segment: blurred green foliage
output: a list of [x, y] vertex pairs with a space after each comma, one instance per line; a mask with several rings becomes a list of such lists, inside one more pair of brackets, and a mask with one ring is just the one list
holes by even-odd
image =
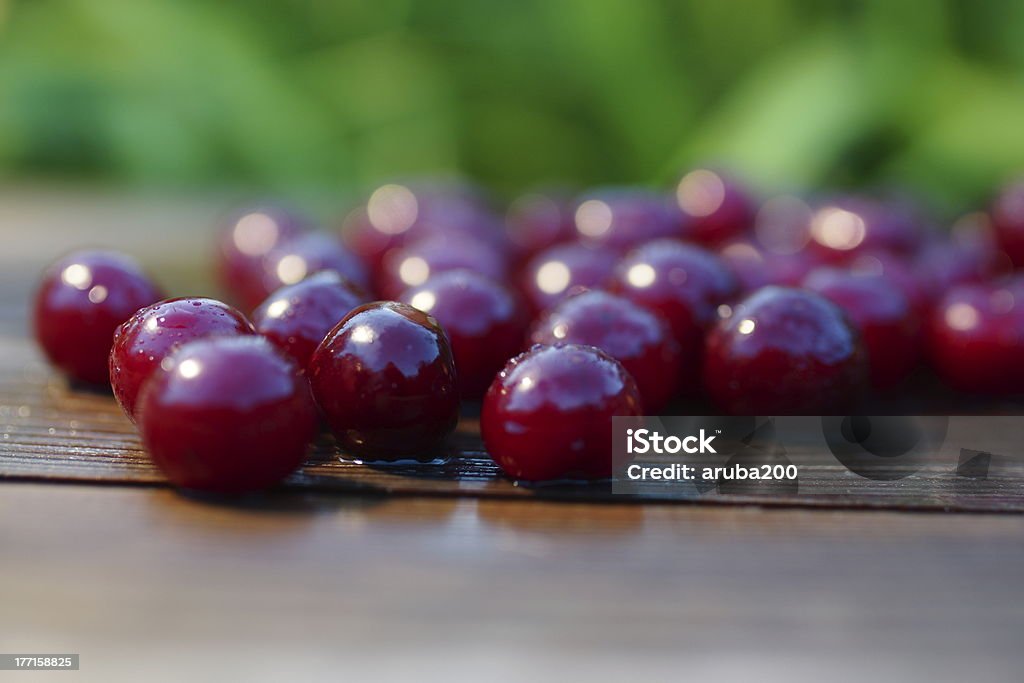
[[579, 184], [668, 181], [682, 167], [708, 161], [736, 169], [757, 184], [776, 187], [897, 183], [928, 194], [949, 208], [978, 199], [1007, 174], [1024, 169], [1024, 2], [896, 0], [833, 2], [805, 0], [345, 0], [0, 0], [0, 173], [7, 177], [62, 175], [141, 185], [204, 187], [240, 186], [284, 192], [298, 188], [353, 189], [387, 178], [426, 172], [461, 172], [508, 193], [541, 183]]

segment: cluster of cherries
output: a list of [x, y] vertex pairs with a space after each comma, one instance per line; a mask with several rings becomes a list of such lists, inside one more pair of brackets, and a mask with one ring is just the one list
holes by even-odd
[[1013, 266], [1024, 266], [1024, 181], [1005, 187], [987, 212], [971, 215], [943, 234], [932, 229], [916, 206], [900, 199], [847, 196], [812, 202], [788, 195], [757, 203], [746, 189], [724, 174], [701, 168], [684, 176], [670, 194], [635, 188], [602, 189], [579, 197], [550, 193], [521, 197], [500, 217], [477, 189], [457, 184], [384, 185], [346, 218], [340, 237], [312, 229], [303, 216], [277, 207], [255, 207], [228, 220], [217, 241], [218, 269], [224, 289], [243, 311], [211, 298], [167, 298], [130, 258], [111, 252], [78, 252], [58, 262], [45, 275], [33, 308], [36, 337], [51, 362], [76, 381], [110, 385], [122, 409], [138, 426], [148, 453], [173, 483], [193, 489], [238, 493], [270, 487], [301, 465], [323, 419], [345, 451], [365, 460], [433, 459], [457, 424], [460, 402], [481, 400], [481, 430], [488, 452], [510, 477], [527, 480], [611, 476], [611, 417], [658, 413], [673, 399], [708, 398], [718, 411], [734, 414], [846, 413], [871, 393], [894, 392], [926, 357], [940, 377], [958, 391], [989, 395], [1018, 393], [1024, 385], [1024, 277], [1012, 275]]

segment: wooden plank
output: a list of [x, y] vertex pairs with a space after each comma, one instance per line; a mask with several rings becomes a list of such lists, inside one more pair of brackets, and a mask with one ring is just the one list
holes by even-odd
[[236, 503], [187, 501], [167, 489], [0, 484], [0, 641], [5, 652], [50, 650], [81, 653], [84, 680], [522, 680], [625, 680], [673, 680], [708, 677], [712, 680], [1019, 680], [1024, 654], [1019, 642], [1024, 615], [1017, 585], [1024, 570], [1024, 526], [1019, 517], [730, 507], [555, 504], [533, 500], [385, 498], [286, 493]]

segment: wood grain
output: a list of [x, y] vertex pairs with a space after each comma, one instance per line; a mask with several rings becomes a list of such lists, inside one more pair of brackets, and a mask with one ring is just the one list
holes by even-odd
[[[233, 680], [503, 681], [754, 680], [1017, 681], [1024, 661], [1019, 580], [1024, 570], [1024, 526], [1019, 517], [729, 507], [555, 503], [533, 500], [343, 496], [294, 491], [231, 504], [185, 499], [164, 488], [68, 486], [0, 483], [0, 649], [7, 651], [68, 651], [82, 654], [82, 681]], [[56, 674], [43, 680], [66, 681], [74, 676]]]

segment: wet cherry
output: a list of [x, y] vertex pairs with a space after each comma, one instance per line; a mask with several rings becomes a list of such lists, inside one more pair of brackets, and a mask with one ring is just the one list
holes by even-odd
[[877, 389], [888, 389], [902, 381], [913, 369], [918, 362], [921, 337], [921, 319], [914, 305], [889, 278], [883, 275], [859, 274], [833, 268], [823, 268], [812, 272], [804, 281], [804, 287], [823, 296], [842, 308], [849, 319], [859, 330], [868, 356], [871, 385]]
[[704, 332], [717, 318], [717, 307], [732, 300], [738, 292], [737, 282], [725, 265], [712, 252], [674, 240], [656, 240], [638, 247], [619, 263], [609, 286], [611, 290], [657, 313], [669, 322], [673, 335], [681, 348], [684, 365], [684, 383], [695, 386]]
[[667, 324], [661, 317], [623, 297], [599, 290], [590, 290], [567, 298], [548, 311], [532, 325], [528, 341], [537, 344], [575, 343], [597, 347], [620, 362], [636, 381], [646, 412], [656, 415], [677, 392], [684, 362], [695, 362], [695, 358], [682, 359], [680, 349]]
[[1018, 276], [1012, 279], [989, 283], [959, 285], [950, 290], [935, 307], [928, 329], [930, 359], [938, 375], [954, 389], [964, 392], [995, 395], [1024, 394], [1024, 308], [1024, 278]]
[[487, 243], [471, 238], [461, 238], [454, 236], [436, 236], [411, 243], [402, 248], [391, 251], [384, 258], [376, 277], [377, 290], [380, 295], [389, 299], [396, 299], [407, 289], [421, 285], [432, 275], [450, 270], [467, 269], [498, 281], [504, 281], [508, 273], [508, 256]]
[[901, 293], [911, 305], [912, 310], [922, 324], [936, 298], [941, 292], [935, 289], [933, 283], [923, 278], [916, 266], [915, 262], [887, 251], [866, 251], [853, 257], [844, 264], [844, 268], [854, 275], [877, 277], [882, 279]]
[[486, 198], [477, 187], [461, 182], [420, 182], [404, 184], [391, 183], [380, 186], [371, 194], [365, 205], [356, 208], [346, 218], [341, 232], [346, 245], [374, 270], [378, 268], [388, 252], [412, 242], [439, 235], [465, 237], [485, 242], [498, 249], [507, 248], [507, 241], [499, 218], [493, 214]]
[[539, 253], [527, 263], [518, 276], [520, 290], [529, 308], [534, 315], [550, 307], [570, 294], [605, 283], [612, 273], [619, 258], [617, 252], [606, 247], [578, 242], [572, 242], [554, 246]]
[[759, 248], [770, 254], [791, 255], [805, 250], [811, 239], [811, 223], [814, 213], [808, 202], [798, 196], [782, 194], [767, 199], [757, 211], [754, 221], [754, 241]]
[[525, 310], [516, 294], [503, 285], [480, 274], [465, 270], [453, 270], [434, 275], [421, 285], [405, 292], [400, 300], [434, 317], [442, 326], [449, 337], [456, 367], [461, 395], [465, 398], [480, 399], [496, 374], [510, 358], [520, 351], [528, 322]]
[[508, 476], [514, 479], [538, 481], [572, 477], [598, 478], [612, 476], [612, 416], [639, 416], [643, 412], [639, 392], [633, 379], [620, 363], [595, 347], [571, 345], [537, 346], [511, 360], [495, 379], [484, 399], [481, 416], [481, 432], [489, 454]]
[[47, 269], [35, 296], [32, 314], [35, 337], [51, 364], [73, 379], [87, 384], [104, 385], [108, 383], [107, 360], [113, 341], [115, 329], [141, 307], [149, 305], [162, 297], [160, 290], [143, 272], [135, 261], [119, 253], [107, 251], [80, 251], [62, 258]]
[[360, 288], [334, 271], [322, 271], [306, 278], [295, 284], [283, 287], [272, 294], [253, 314], [253, 323], [257, 331], [265, 337], [280, 350], [291, 357], [301, 369], [305, 369], [314, 351], [330, 330], [354, 308], [368, 301], [368, 295]]
[[325, 271], [334, 271], [361, 288], [369, 290], [369, 273], [359, 257], [349, 250], [334, 236], [320, 232], [311, 232], [284, 243], [271, 252], [263, 261], [263, 276], [258, 289], [252, 290], [245, 303], [250, 310], [262, 303], [269, 295], [284, 286], [294, 284], [315, 273]]
[[759, 209], [753, 222], [753, 235], [734, 238], [718, 246], [718, 254], [740, 282], [743, 292], [748, 293], [767, 285], [799, 286], [805, 276], [816, 267], [824, 264], [826, 260], [820, 252], [807, 247], [810, 240], [812, 209], [803, 199], [790, 195], [778, 195], [767, 200]]
[[308, 373], [315, 398], [332, 430], [342, 446], [361, 456], [386, 460], [409, 458], [425, 460], [433, 458], [447, 435], [454, 429], [458, 416], [458, 389], [455, 365], [448, 339], [443, 329], [433, 317], [408, 305], [394, 302], [375, 302], [354, 309], [328, 335], [314, 353], [309, 365]]
[[739, 236], [753, 228], [756, 209], [747, 191], [734, 180], [714, 171], [706, 169], [697, 169], [685, 175], [676, 186], [676, 202], [685, 219], [686, 234], [689, 239], [705, 245], [714, 246]]
[[759, 290], [734, 306], [732, 315], [721, 320], [709, 334], [705, 345], [704, 386], [717, 407], [730, 414], [745, 415], [827, 414], [848, 409], [858, 400], [867, 380], [867, 361], [858, 334], [838, 307], [819, 295], [803, 290], [771, 286]]
[[188, 489], [235, 494], [265, 489], [279, 482], [301, 465], [316, 431], [317, 414], [306, 382], [299, 377], [296, 366], [259, 336], [235, 336], [193, 341], [180, 348], [162, 364], [147, 382], [141, 395], [140, 432], [148, 455], [174, 485]]
[[882, 250], [905, 256], [912, 256], [924, 245], [927, 235], [927, 230], [915, 207], [906, 201], [876, 199], [860, 196], [839, 197], [819, 208], [811, 218], [810, 227], [811, 240], [809, 246], [817, 251], [825, 259], [835, 263], [843, 262], [856, 252], [868, 250]]
[[744, 239], [732, 241], [721, 247], [718, 254], [722, 262], [736, 278], [743, 293], [749, 293], [764, 286], [773, 285], [798, 286], [806, 275], [822, 262], [807, 250], [803, 250], [792, 253], [775, 253], [757, 244], [751, 240]]
[[962, 284], [983, 282], [1008, 273], [1013, 269], [1007, 255], [993, 244], [975, 243], [937, 242], [923, 249], [914, 262], [914, 271], [925, 288], [936, 298], [952, 287]]
[[139, 309], [117, 329], [113, 336], [113, 345], [109, 353], [109, 378], [118, 402], [130, 419], [137, 420], [138, 400], [143, 384], [161, 365], [169, 355], [186, 343], [198, 339], [219, 336], [251, 335], [254, 331], [252, 325], [239, 311], [217, 300], [202, 298], [179, 298], [164, 301]]
[[574, 204], [563, 196], [553, 193], [542, 194], [534, 193], [517, 198], [510, 206], [506, 214], [506, 226], [510, 240], [515, 247], [521, 260], [525, 260], [556, 244], [575, 239]]
[[681, 224], [679, 212], [674, 210], [668, 198], [654, 192], [637, 188], [608, 188], [590, 193], [579, 198], [574, 217], [577, 235], [581, 240], [610, 247], [622, 253], [637, 245], [658, 238], [683, 236], [687, 231]]
[[1015, 266], [1024, 268], [1024, 177], [1005, 186], [993, 201], [990, 211], [993, 227], [1000, 247], [1008, 256]]
[[1001, 248], [992, 216], [983, 212], [972, 212], [962, 216], [954, 222], [947, 237], [931, 239], [918, 253], [912, 264], [913, 273], [926, 293], [929, 308], [951, 288], [961, 284], [986, 282], [1009, 274], [1014, 268], [1008, 254]]
[[298, 237], [310, 229], [311, 221], [306, 217], [292, 210], [277, 206], [265, 205], [252, 207], [235, 213], [222, 224], [217, 243], [216, 268], [219, 281], [232, 300], [249, 309], [262, 299], [264, 273], [263, 266], [264, 258], [283, 243]]

